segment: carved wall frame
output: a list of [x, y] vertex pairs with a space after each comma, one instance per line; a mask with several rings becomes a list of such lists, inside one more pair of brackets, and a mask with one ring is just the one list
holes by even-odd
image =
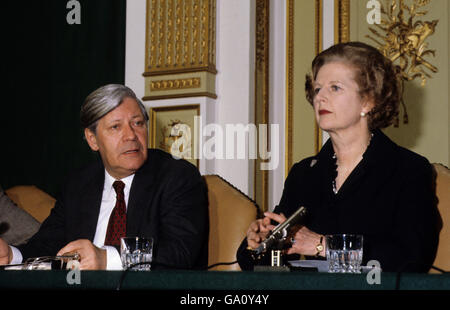
[[[269, 54], [270, 0], [256, 0], [255, 55], [255, 101], [254, 105], [255, 113], [255, 124], [269, 124]], [[261, 159], [257, 158], [254, 162], [254, 197], [256, 202], [263, 212], [269, 210], [268, 201], [268, 171], [260, 169]], [[268, 139], [267, 144], [270, 148], [270, 139]], [[267, 137], [270, 138], [270, 131]]]
[[146, 0], [146, 32], [145, 55], [145, 67], [143, 75], [145, 82], [145, 95], [142, 100], [154, 100], [174, 98], [203, 96], [216, 99], [215, 85], [216, 65], [216, 39], [216, 0]]
[[[293, 83], [294, 53], [294, 33], [295, 29], [294, 10], [295, 0], [287, 0], [287, 44], [286, 79], [287, 83], [286, 96], [286, 118], [285, 159], [285, 173], [286, 177], [293, 164], [293, 104], [293, 91], [294, 87]], [[349, 41], [350, 35], [350, 0], [335, 0], [334, 3], [334, 38], [335, 43], [344, 42]], [[314, 10], [315, 22], [314, 32], [315, 40], [315, 53], [316, 55], [323, 50], [323, 0], [315, 0], [315, 6]], [[314, 148], [317, 154], [323, 144], [322, 131], [315, 123], [314, 134]]]

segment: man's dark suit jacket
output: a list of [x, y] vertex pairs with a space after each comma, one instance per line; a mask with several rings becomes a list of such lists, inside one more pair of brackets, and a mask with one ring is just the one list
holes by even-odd
[[[208, 251], [207, 247], [209, 230], [207, 190], [203, 179], [196, 168], [185, 160], [175, 160], [171, 155], [157, 149], [149, 149], [147, 162], [136, 172], [131, 186], [127, 210], [127, 236], [154, 237], [154, 247], [152, 269], [167, 268], [201, 269], [206, 268]], [[19, 248], [24, 258], [50, 255], [54, 255], [69, 242], [79, 239], [94, 240], [104, 184], [105, 168], [100, 160], [73, 174], [64, 185], [52, 211], [39, 230], [27, 244]]]
[[[336, 195], [332, 192], [332, 182], [336, 176], [336, 165], [333, 156], [334, 152], [330, 139], [317, 155], [301, 161], [293, 166], [286, 180], [282, 197], [274, 212], [281, 213], [288, 217], [301, 206], [306, 206], [308, 214], [304, 223], [310, 230], [323, 235], [330, 234], [347, 233], [362, 234], [364, 238], [363, 255], [363, 265], [372, 260], [378, 260], [383, 271], [412, 271], [427, 272], [434, 260], [438, 243], [439, 214], [437, 210], [432, 177], [432, 168], [427, 159], [397, 145], [380, 131], [376, 130], [370, 144], [361, 161], [348, 177]], [[244, 239], [237, 255], [241, 269], [253, 269], [253, 263], [246, 248], [248, 243]]]

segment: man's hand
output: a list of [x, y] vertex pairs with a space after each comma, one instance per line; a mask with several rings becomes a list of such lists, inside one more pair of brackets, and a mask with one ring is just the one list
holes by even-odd
[[283, 214], [280, 215], [275, 213], [269, 212], [264, 212], [265, 217], [262, 219], [258, 219], [251, 223], [249, 228], [247, 232], [247, 240], [248, 246], [255, 250], [260, 244], [267, 236], [269, 232], [275, 228], [275, 226], [271, 224], [271, 220], [275, 220], [279, 223], [285, 222], [286, 218]]
[[78, 253], [80, 256], [80, 270], [105, 270], [107, 262], [106, 255], [106, 250], [97, 247], [92, 244], [92, 242], [86, 239], [80, 239], [69, 243], [58, 252], [56, 256], [63, 255], [69, 253]]
[[8, 244], [1, 238], [0, 239], [0, 265], [5, 265], [10, 263], [12, 259], [12, 251]]

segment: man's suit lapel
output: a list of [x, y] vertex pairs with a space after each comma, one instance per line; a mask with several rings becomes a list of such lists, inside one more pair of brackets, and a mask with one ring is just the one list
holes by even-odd
[[79, 198], [79, 205], [81, 217], [80, 226], [80, 231], [84, 235], [79, 237], [86, 238], [93, 241], [95, 235], [100, 209], [104, 184], [104, 179], [105, 175], [103, 165], [98, 165], [101, 167], [97, 167], [91, 178], [86, 184], [82, 193], [83, 193]]
[[150, 204], [149, 200], [154, 196], [147, 194], [151, 191], [154, 184], [157, 164], [154, 159], [149, 157], [146, 162], [136, 173], [131, 186], [127, 210], [127, 236], [137, 236], [140, 232], [140, 225], [143, 214], [143, 210]]

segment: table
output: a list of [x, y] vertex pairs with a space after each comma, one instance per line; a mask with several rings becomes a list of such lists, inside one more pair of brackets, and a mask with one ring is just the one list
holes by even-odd
[[367, 274], [331, 274], [306, 271], [274, 272], [202, 271], [174, 270], [142, 272], [130, 271], [126, 273], [119, 271], [79, 271], [79, 284], [77, 284], [75, 274], [65, 270], [53, 270], [49, 271], [41, 270], [11, 270], [7, 271], [3, 270], [0, 273], [0, 289], [88, 289], [115, 290], [118, 286], [122, 276], [124, 276], [121, 288], [125, 290], [129, 289], [150, 290], [252, 290], [281, 290], [285, 291], [296, 290], [386, 290], [450, 290], [450, 274], [422, 274], [406, 273], [402, 274], [382, 272], [380, 276], [380, 284], [369, 284], [367, 280]]

